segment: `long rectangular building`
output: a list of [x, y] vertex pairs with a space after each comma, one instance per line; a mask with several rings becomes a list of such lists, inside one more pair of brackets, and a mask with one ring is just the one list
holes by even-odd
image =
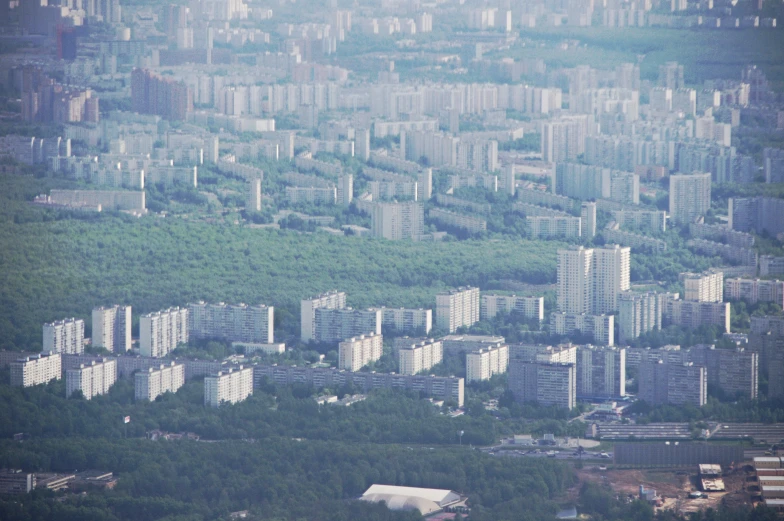
[[670, 298], [665, 302], [665, 306], [663, 312], [663, 318], [666, 323], [684, 326], [692, 328], [697, 328], [702, 325], [717, 325], [722, 326], [723, 332], [730, 333], [730, 319], [731, 307], [729, 302], [696, 302]]
[[188, 324], [190, 337], [197, 339], [213, 338], [234, 341], [264, 343], [273, 343], [274, 307], [263, 305], [250, 306], [245, 304], [230, 305], [222, 303], [210, 304], [202, 302], [188, 304]]
[[532, 362], [512, 358], [509, 363], [509, 388], [514, 395], [516, 400], [521, 403], [534, 402], [544, 406], [559, 406], [570, 410], [576, 406], [576, 364], [564, 363]]
[[428, 335], [432, 327], [432, 309], [421, 309], [391, 308], [381, 307], [382, 317], [382, 327], [392, 329], [398, 332], [409, 334], [420, 334]]
[[176, 392], [185, 383], [185, 366], [172, 361], [168, 365], [162, 364], [157, 368], [150, 367], [147, 371], [140, 371], [136, 373], [134, 378], [135, 400], [141, 400], [153, 401], [159, 396], [167, 392]]
[[614, 345], [614, 315], [590, 315], [582, 313], [573, 313], [553, 312], [551, 316], [550, 330], [553, 335], [565, 336], [582, 335], [591, 335], [594, 342], [600, 345]]
[[70, 397], [77, 392], [81, 392], [84, 399], [89, 400], [96, 396], [106, 394], [117, 379], [117, 365], [115, 360], [107, 358], [97, 362], [95, 360], [88, 364], [80, 364], [80, 367], [66, 370], [66, 397]]
[[253, 392], [253, 379], [254, 368], [240, 366], [236, 369], [231, 368], [225, 371], [220, 371], [215, 375], [206, 376], [204, 380], [204, 395], [205, 405], [215, 407], [225, 404], [233, 404], [246, 400]]
[[140, 317], [140, 333], [139, 344], [141, 356], [157, 358], [163, 357], [175, 349], [178, 345], [187, 343], [189, 339], [188, 309], [175, 307], [157, 312], [144, 315]]
[[689, 404], [700, 408], [707, 402], [707, 368], [689, 363], [682, 364], [644, 361], [640, 365], [638, 378], [639, 382], [638, 398], [652, 405], [667, 404], [681, 406]]
[[480, 300], [480, 316], [481, 320], [488, 320], [495, 317], [499, 313], [510, 313], [515, 312], [520, 314], [524, 317], [538, 320], [541, 324], [544, 318], [544, 298], [535, 296], [499, 295], [494, 295], [481, 295]]
[[724, 280], [724, 291], [725, 297], [729, 300], [742, 300], [752, 304], [759, 302], [772, 302], [784, 308], [784, 281], [778, 280], [745, 279], [743, 278], [729, 278]]
[[73, 354], [79, 354], [84, 352], [84, 320], [72, 318], [64, 320], [48, 323], [43, 325], [43, 352], [50, 353]]
[[396, 389], [420, 392], [427, 396], [455, 403], [458, 407], [462, 407], [464, 403], [464, 378], [415, 375], [408, 375], [365, 372], [353, 372], [341, 370], [334, 368], [322, 368], [268, 365], [256, 365], [254, 369], [254, 380], [257, 387], [266, 379], [277, 385], [291, 385], [295, 383], [301, 383], [312, 386], [317, 389], [329, 388], [334, 389], [350, 383], [363, 392], [368, 392], [374, 389]]
[[443, 359], [443, 345], [441, 341], [435, 341], [429, 338], [428, 340], [405, 346], [401, 346], [398, 350], [399, 362], [399, 373], [405, 375], [414, 375], [426, 370], [430, 369], [437, 364], [441, 363]]
[[358, 310], [349, 307], [337, 309], [319, 308], [315, 310], [315, 331], [314, 340], [318, 342], [338, 342], [355, 336], [372, 334], [381, 335], [382, 313], [380, 309]]
[[466, 381], [468, 382], [489, 380], [493, 375], [506, 373], [509, 365], [509, 345], [502, 344], [497, 346], [477, 350], [466, 354]]
[[370, 334], [349, 338], [339, 343], [339, 367], [351, 371], [358, 371], [364, 366], [381, 358], [383, 351], [383, 335]]
[[37, 385], [45, 384], [53, 380], [57, 380], [61, 379], [62, 367], [61, 353], [42, 353], [35, 356], [29, 356], [22, 358], [10, 363], [10, 382], [12, 386], [27, 387]]

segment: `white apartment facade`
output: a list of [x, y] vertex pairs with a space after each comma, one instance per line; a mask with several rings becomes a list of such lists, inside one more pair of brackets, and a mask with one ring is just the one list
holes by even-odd
[[66, 397], [70, 397], [76, 392], [80, 390], [85, 400], [89, 400], [96, 396], [106, 394], [117, 379], [117, 364], [115, 360], [104, 359], [98, 362], [94, 361], [89, 364], [81, 364], [78, 368], [66, 370]]
[[704, 215], [710, 209], [711, 197], [711, 174], [696, 172], [692, 174], [680, 174], [670, 176], [669, 207], [670, 219], [675, 223], [688, 224], [698, 217]]
[[131, 327], [132, 311], [131, 306], [122, 306], [116, 305], [111, 307], [97, 307], [92, 310], [92, 345], [95, 347], [102, 347], [111, 352], [122, 353], [130, 351], [132, 342], [131, 335]]
[[301, 340], [304, 342], [315, 340], [316, 326], [316, 309], [322, 308], [327, 309], [341, 309], [346, 308], [346, 293], [333, 290], [309, 299], [301, 300]]
[[479, 289], [472, 287], [461, 287], [449, 291], [440, 293], [436, 295], [436, 324], [439, 329], [452, 333], [461, 327], [468, 327], [479, 321], [480, 306], [479, 303]]
[[139, 371], [134, 376], [134, 381], [135, 399], [151, 401], [155, 400], [158, 396], [168, 392], [176, 392], [185, 383], [185, 365], [176, 363], [172, 361], [169, 365], [162, 364], [157, 368], [150, 367], [145, 371]]
[[205, 398], [205, 406], [217, 407], [226, 404], [234, 404], [243, 401], [253, 394], [253, 368], [240, 366], [237, 368], [219, 372], [215, 375], [206, 376], [204, 380]]
[[432, 328], [432, 309], [424, 309], [390, 308], [382, 307], [382, 326], [392, 328], [400, 332], [405, 332], [409, 333], [418, 331], [422, 331], [426, 336]]
[[724, 299], [724, 285], [723, 272], [716, 270], [710, 270], [702, 273], [683, 273], [680, 277], [684, 284], [685, 294], [684, 299], [689, 301], [700, 302], [722, 302]]
[[43, 325], [43, 352], [48, 353], [75, 354], [80, 354], [84, 352], [84, 321], [80, 319], [72, 318], [49, 323]]
[[339, 343], [339, 368], [354, 372], [358, 371], [364, 366], [381, 358], [383, 351], [383, 335], [370, 333], [371, 334], [354, 337], [345, 340]]
[[10, 382], [12, 386], [27, 387], [37, 385], [45, 384], [53, 380], [57, 380], [61, 379], [62, 367], [61, 353], [42, 353], [38, 355], [25, 357], [10, 363]]
[[148, 357], [159, 358], [165, 356], [172, 351], [180, 344], [187, 343], [189, 339], [188, 316], [188, 309], [175, 307], [157, 312], [147, 314], [140, 317], [140, 335], [139, 339], [140, 355]]
[[189, 337], [197, 339], [206, 338], [214, 338], [232, 341], [267, 343], [273, 343], [274, 307], [263, 305], [256, 305], [252, 306], [244, 304], [229, 305], [224, 303], [210, 304], [202, 302], [189, 304], [187, 321], [189, 330]]
[[508, 296], [506, 295], [481, 295], [480, 300], [480, 320], [488, 320], [494, 317], [499, 313], [506, 313], [517, 312], [527, 318], [537, 319], [540, 323], [544, 318], [544, 297], [528, 296], [518, 296], [514, 295]]
[[443, 346], [442, 342], [429, 339], [426, 341], [417, 343], [412, 345], [400, 347], [398, 351], [399, 363], [399, 373], [405, 375], [414, 375], [429, 369], [443, 361]]
[[506, 373], [509, 362], [509, 346], [505, 344], [478, 350], [466, 354], [466, 381], [468, 382], [489, 380], [493, 375]]

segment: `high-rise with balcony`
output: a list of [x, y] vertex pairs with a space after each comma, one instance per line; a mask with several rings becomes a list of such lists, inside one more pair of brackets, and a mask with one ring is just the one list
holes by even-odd
[[576, 366], [577, 376], [577, 396], [594, 399], [611, 399], [625, 396], [626, 367], [626, 350], [623, 348], [586, 345], [577, 347], [577, 362]]
[[188, 316], [188, 309], [175, 307], [157, 312], [146, 314], [140, 317], [140, 333], [139, 342], [140, 352], [142, 356], [158, 358], [165, 356], [181, 344], [187, 343], [189, 339]]
[[221, 371], [214, 375], [206, 376], [204, 380], [204, 402], [206, 406], [218, 407], [225, 404], [234, 404], [243, 401], [253, 394], [253, 368], [240, 366], [237, 368], [231, 368], [225, 371]]
[[443, 360], [443, 345], [441, 341], [435, 341], [429, 338], [428, 340], [409, 345], [402, 346], [398, 349], [399, 365], [399, 373], [405, 375], [414, 375], [431, 368]]
[[405, 202], [379, 203], [373, 204], [371, 211], [371, 232], [373, 236], [390, 240], [412, 239], [416, 241], [420, 239], [424, 233], [424, 207], [421, 202], [409, 201]]
[[685, 290], [685, 300], [696, 302], [723, 302], [724, 298], [724, 289], [723, 272], [711, 269], [702, 273], [681, 273], [679, 278], [683, 282]]
[[466, 354], [466, 382], [490, 380], [495, 374], [502, 374], [507, 372], [509, 361], [509, 345], [502, 344], [497, 346], [493, 346], [476, 350]]
[[10, 382], [12, 386], [16, 386], [27, 387], [37, 385], [45, 384], [53, 380], [57, 380], [61, 379], [61, 370], [62, 366], [61, 355], [58, 353], [42, 353], [35, 356], [28, 356], [10, 363]]
[[162, 364], [158, 367], [150, 367], [146, 370], [139, 371], [134, 376], [135, 400], [141, 400], [153, 401], [159, 396], [167, 392], [176, 392], [184, 384], [185, 378], [185, 365], [173, 361], [168, 364]]
[[669, 197], [669, 208], [670, 218], [674, 223], [687, 224], [692, 222], [697, 218], [705, 215], [710, 208], [711, 200], [711, 174], [696, 172], [692, 174], [679, 174], [670, 176]]
[[98, 307], [93, 309], [92, 314], [92, 345], [95, 347], [102, 347], [111, 352], [120, 353], [124, 353], [131, 350], [131, 321], [132, 313], [131, 306], [122, 306], [116, 305], [111, 307]]
[[49, 323], [43, 325], [43, 352], [50, 353], [73, 354], [80, 354], [84, 352], [84, 321], [80, 319], [72, 318]]
[[274, 307], [263, 305], [252, 306], [244, 304], [230, 305], [222, 303], [210, 304], [203, 302], [189, 303], [187, 320], [189, 331], [189, 337], [197, 339], [219, 339], [232, 341], [273, 344]]
[[364, 366], [381, 358], [383, 351], [383, 336], [372, 333], [367, 335], [360, 335], [356, 337], [349, 338], [339, 343], [339, 361], [338, 366], [343, 369], [355, 372], [360, 370]]
[[408, 334], [421, 334], [428, 335], [432, 327], [432, 309], [421, 309], [390, 308], [382, 307], [380, 309], [382, 313], [382, 324], [383, 328], [393, 329], [394, 331]]
[[545, 406], [557, 406], [572, 410], [576, 404], [576, 364], [569, 363], [533, 362], [514, 358], [509, 361], [509, 388], [517, 401], [522, 403], [535, 402]]
[[98, 361], [93, 361], [89, 364], [81, 364], [76, 368], [66, 370], [66, 397], [70, 397], [77, 392], [81, 392], [84, 399], [89, 400], [96, 396], [106, 394], [117, 379], [117, 364], [116, 360], [106, 359], [101, 359]]
[[625, 291], [618, 296], [619, 310], [618, 316], [619, 336], [618, 340], [621, 345], [627, 345], [632, 340], [647, 332], [661, 329], [662, 315], [664, 304], [667, 294], [654, 292], [640, 293], [629, 291]]
[[588, 249], [581, 246], [558, 250], [557, 265], [557, 303], [559, 311], [570, 313], [602, 314], [617, 311], [618, 307], [618, 295], [630, 288], [630, 248], [616, 245], [608, 245], [600, 248]]
[[701, 407], [707, 402], [707, 369], [703, 366], [698, 366], [691, 363], [672, 363], [643, 360], [640, 365], [638, 375], [639, 387], [638, 398], [652, 405], [667, 404], [679, 406], [690, 405]]
[[315, 340], [316, 328], [316, 310], [320, 308], [325, 309], [341, 309], [346, 307], [346, 293], [333, 290], [301, 301], [301, 340], [304, 342]]
[[491, 319], [499, 313], [518, 313], [526, 318], [539, 320], [540, 324], [544, 317], [544, 298], [535, 296], [499, 295], [485, 295], [480, 296], [480, 320], [486, 320]]
[[472, 287], [460, 287], [436, 295], [436, 324], [437, 328], [447, 332], [452, 333], [461, 327], [468, 327], [479, 321], [480, 308], [479, 301], [479, 289]]

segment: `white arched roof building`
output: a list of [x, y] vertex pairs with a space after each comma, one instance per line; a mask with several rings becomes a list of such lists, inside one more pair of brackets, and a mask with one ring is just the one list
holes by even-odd
[[374, 484], [364, 493], [360, 499], [365, 501], [376, 502], [384, 501], [390, 510], [417, 510], [423, 515], [427, 515], [442, 509], [461, 500], [461, 496], [455, 492], [449, 490], [420, 488]]

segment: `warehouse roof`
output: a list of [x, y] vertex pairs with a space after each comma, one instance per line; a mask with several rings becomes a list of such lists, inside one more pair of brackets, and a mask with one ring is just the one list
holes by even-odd
[[418, 510], [423, 515], [437, 511], [460, 500], [460, 495], [450, 490], [421, 488], [374, 484], [366, 491], [360, 499], [365, 501], [376, 502], [384, 501], [391, 510]]

